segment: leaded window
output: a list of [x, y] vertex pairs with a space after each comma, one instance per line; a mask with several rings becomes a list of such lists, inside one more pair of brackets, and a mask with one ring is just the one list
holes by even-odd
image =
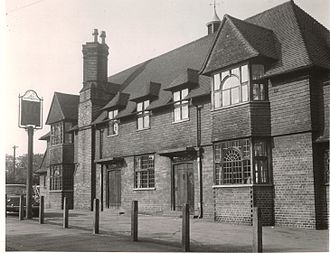
[[154, 164], [154, 155], [144, 155], [140, 156], [135, 156], [134, 179], [134, 188], [151, 188], [155, 187]]
[[177, 122], [189, 119], [189, 101], [184, 98], [188, 95], [188, 88], [182, 90], [174, 92], [173, 93], [174, 108], [173, 117], [174, 122]]
[[140, 130], [150, 128], [150, 112], [147, 110], [146, 110], [150, 103], [150, 101], [149, 100], [145, 100], [145, 101], [137, 103], [137, 129]]
[[62, 190], [62, 174], [63, 176], [62, 166], [60, 165], [54, 165], [50, 166], [50, 190]]
[[110, 120], [108, 124], [107, 135], [110, 136], [118, 135], [119, 129], [118, 121], [115, 119], [118, 114], [118, 110], [108, 111], [108, 116], [109, 120]]
[[64, 139], [64, 131], [63, 122], [56, 122], [58, 123], [53, 123], [51, 126], [50, 137], [51, 145], [53, 145], [62, 144]]
[[250, 139], [245, 139], [233, 140], [214, 144], [215, 182], [216, 185], [233, 184], [263, 184], [270, 183], [271, 174], [270, 176], [269, 143], [267, 139], [252, 138], [253, 147]]
[[264, 65], [260, 64], [252, 64], [251, 69], [251, 73], [252, 79], [251, 77], [252, 89], [252, 100], [266, 100], [266, 88], [265, 81], [261, 79], [264, 75]]
[[250, 139], [242, 139], [240, 140], [236, 140], [218, 143], [214, 145], [215, 174], [215, 185], [230, 184], [244, 184], [251, 183], [251, 170]]

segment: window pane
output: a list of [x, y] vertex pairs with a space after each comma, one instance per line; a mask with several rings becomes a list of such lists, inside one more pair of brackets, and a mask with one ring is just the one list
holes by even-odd
[[235, 104], [240, 102], [239, 93], [239, 87], [238, 87], [231, 89], [231, 93], [232, 99], [231, 103], [234, 104]]
[[179, 121], [181, 118], [180, 112], [181, 113], [180, 107], [175, 107], [174, 110], [174, 121]]
[[232, 77], [227, 78], [224, 83], [222, 89], [223, 90], [236, 87], [240, 86], [240, 83], [238, 78], [234, 76], [230, 76]]
[[254, 146], [254, 155], [257, 156], [267, 156], [266, 142], [264, 141], [255, 141]]
[[225, 71], [221, 73], [221, 81], [223, 81], [228, 75], [229, 77], [229, 70], [227, 71]]
[[220, 79], [220, 74], [218, 73], [219, 74], [215, 74], [214, 77], [214, 90], [219, 90], [220, 88], [220, 82], [221, 84]]
[[114, 113], [114, 119], [118, 114], [118, 110], [115, 110]]
[[143, 117], [139, 116], [138, 119], [137, 124], [138, 122], [138, 129], [143, 129]]
[[188, 103], [184, 103], [182, 106], [182, 119], [188, 119], [189, 117], [189, 110]]
[[240, 72], [239, 68], [234, 68], [236, 69], [232, 69], [231, 72], [232, 75], [236, 75], [239, 79], [240, 77]]
[[149, 117], [149, 115], [145, 115], [144, 118], [144, 128], [149, 128], [150, 124]]
[[253, 64], [252, 67], [252, 79], [255, 80], [260, 78], [264, 76], [264, 66], [260, 64]]
[[223, 91], [222, 94], [222, 105], [225, 106], [230, 105], [230, 90], [225, 90], [227, 91]]
[[174, 101], [180, 101], [181, 100], [180, 95], [180, 91], [175, 92], [173, 93], [173, 97]]
[[181, 99], [184, 99], [188, 94], [188, 88], [182, 90], [182, 95]]
[[141, 102], [142, 103], [138, 103], [137, 106], [137, 111], [139, 112], [143, 110], [143, 103]]
[[214, 107], [216, 108], [220, 107], [220, 92], [216, 92], [214, 95]]
[[248, 81], [248, 75], [249, 77], [248, 71], [248, 67], [247, 65], [243, 65], [241, 68], [241, 81], [242, 83]]
[[145, 101], [144, 102], [144, 108], [142, 109], [147, 110], [145, 109], [149, 106], [150, 102], [151, 101], [147, 100]]
[[116, 135], [118, 134], [118, 128], [119, 130], [118, 123], [116, 122], [114, 122], [113, 127], [113, 134]]
[[242, 85], [242, 102], [248, 101], [249, 94], [248, 89], [248, 85]]

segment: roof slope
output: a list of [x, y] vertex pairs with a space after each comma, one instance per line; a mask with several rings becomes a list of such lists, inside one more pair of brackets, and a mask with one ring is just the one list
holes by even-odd
[[[244, 21], [230, 17], [233, 23], [240, 32], [246, 41], [260, 53], [269, 57], [275, 53], [280, 57], [271, 67], [266, 73], [266, 76], [273, 75], [303, 67], [314, 65], [329, 68], [330, 64], [329, 53], [329, 31], [306, 13], [291, 1], [280, 5], [249, 18]], [[209, 57], [205, 63], [203, 69], [203, 73], [210, 73], [224, 64], [217, 65], [212, 61], [212, 54], [216, 53], [217, 47], [223, 43], [222, 35], [223, 31], [219, 29], [216, 40], [215, 40]], [[273, 34], [275, 48], [270, 46], [272, 42], [270, 34], [271, 30]], [[258, 41], [264, 40], [264, 36], [267, 38], [266, 43], [259, 44]], [[255, 29], [250, 25], [256, 25]], [[262, 27], [266, 29], [261, 32]]]
[[[206, 57], [215, 35], [213, 34], [204, 37], [164, 54], [142, 63], [124, 71], [110, 77], [108, 79], [112, 82], [118, 83], [122, 85], [122, 92], [130, 94], [137, 94], [152, 82], [160, 83], [161, 85], [158, 98], [149, 105], [154, 108], [167, 103], [172, 98], [172, 93], [163, 89], [188, 68], [195, 69], [200, 69]], [[131, 114], [135, 109], [136, 103], [129, 101], [125, 109], [119, 112], [118, 118]]]
[[79, 96], [77, 95], [68, 94], [56, 92], [55, 91], [54, 96], [51, 105], [51, 106], [46, 122], [46, 124], [50, 124], [63, 120], [69, 120], [76, 121], [78, 118], [78, 112]]

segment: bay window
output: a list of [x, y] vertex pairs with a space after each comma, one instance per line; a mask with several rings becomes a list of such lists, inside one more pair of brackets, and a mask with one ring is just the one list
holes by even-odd
[[58, 123], [53, 123], [51, 126], [50, 137], [51, 145], [53, 145], [62, 144], [64, 141], [64, 129], [63, 122], [56, 122]]
[[215, 185], [242, 184], [264, 184], [270, 182], [268, 142], [265, 140], [253, 139], [246, 139], [242, 139], [222, 142], [214, 144], [214, 181]]

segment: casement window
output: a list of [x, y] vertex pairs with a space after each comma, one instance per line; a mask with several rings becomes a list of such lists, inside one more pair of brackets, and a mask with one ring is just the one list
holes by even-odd
[[173, 120], [174, 122], [178, 122], [189, 119], [189, 101], [187, 100], [185, 100], [185, 98], [188, 94], [188, 88], [178, 91], [174, 92], [173, 93], [174, 109], [173, 116]]
[[[269, 183], [269, 178], [268, 153], [267, 142], [264, 140], [257, 140], [253, 142], [254, 146], [252, 148], [250, 139], [242, 139], [236, 140], [218, 143], [214, 145], [214, 151], [215, 185], [242, 184], [250, 184], [254, 183], [256, 184]], [[253, 158], [251, 157], [252, 153], [252, 149], [254, 151]], [[253, 160], [254, 166], [251, 166]]]
[[53, 124], [52, 123], [51, 128], [50, 137], [51, 145], [55, 145], [64, 143], [63, 142], [64, 136], [64, 129], [63, 122], [58, 122]]
[[252, 93], [252, 100], [266, 100], [266, 88], [267, 88], [264, 82], [264, 81], [259, 80], [264, 76], [264, 65], [258, 64], [252, 64], [251, 67], [251, 73], [252, 79], [251, 77]]
[[150, 102], [149, 100], [145, 100], [145, 101], [137, 103], [137, 129], [139, 130], [146, 129], [150, 128], [150, 112], [145, 109], [149, 106]]
[[135, 159], [134, 176], [134, 188], [151, 188], [155, 187], [154, 164], [154, 155], [144, 155], [140, 156], [136, 156], [134, 159]]
[[108, 117], [110, 120], [108, 124], [107, 132], [107, 136], [113, 136], [118, 135], [119, 130], [119, 126], [118, 122], [115, 118], [118, 114], [118, 110], [108, 111]]
[[[266, 100], [266, 87], [263, 81], [259, 80], [264, 76], [264, 66], [260, 64], [254, 64], [250, 65], [251, 71], [251, 79], [250, 76], [250, 72], [248, 64], [240, 66], [228, 70], [217, 73], [213, 75], [213, 87], [212, 91], [213, 95], [213, 108], [217, 108], [229, 106], [237, 104], [251, 100]], [[250, 86], [252, 90], [250, 92]]]
[[62, 182], [63, 170], [61, 165], [53, 165], [51, 166], [50, 167], [50, 190], [62, 190]]

